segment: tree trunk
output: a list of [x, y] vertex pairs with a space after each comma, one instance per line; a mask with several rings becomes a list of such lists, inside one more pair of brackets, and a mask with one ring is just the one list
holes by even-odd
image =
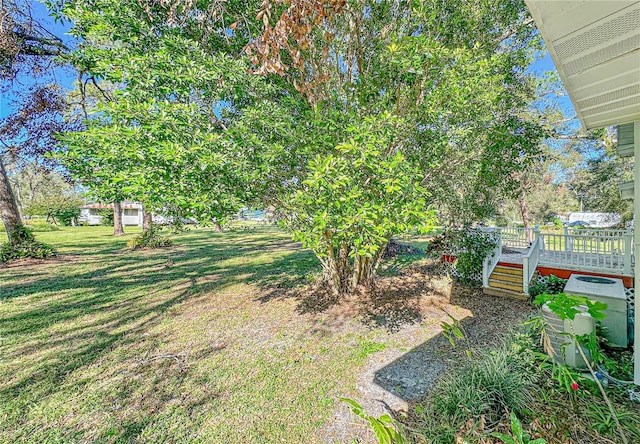
[[14, 195], [11, 189], [2, 159], [0, 157], [0, 210], [2, 218], [8, 238], [8, 242], [13, 245], [15, 243], [12, 234], [22, 223]]
[[525, 200], [525, 192], [521, 191], [518, 197], [518, 202], [524, 226], [526, 233], [526, 240], [530, 243], [534, 240], [530, 234], [530, 221], [529, 217], [528, 210]]
[[147, 211], [143, 208], [143, 221], [142, 226], [143, 232], [147, 232], [151, 229], [152, 221], [152, 213]]
[[122, 210], [120, 202], [115, 201], [113, 204], [113, 208], [114, 212], [113, 216], [114, 230], [114, 236], [120, 236], [125, 234], [123, 227], [122, 220]]
[[[373, 284], [377, 269], [382, 259], [388, 240], [385, 240], [374, 255], [370, 257], [358, 255], [356, 254], [351, 266], [349, 259], [350, 247], [346, 244], [341, 244], [340, 248], [337, 252], [330, 246], [325, 259], [321, 259], [323, 265], [325, 278], [332, 290], [337, 295], [343, 295], [353, 293], [359, 285], [369, 288]], [[330, 240], [330, 235], [325, 234], [327, 240]]]
[[214, 223], [214, 228], [215, 232], [222, 232], [223, 230], [222, 226], [219, 221], [218, 223], [217, 221], [215, 222]]

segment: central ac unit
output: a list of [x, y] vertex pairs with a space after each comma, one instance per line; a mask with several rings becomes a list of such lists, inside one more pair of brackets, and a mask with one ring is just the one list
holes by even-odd
[[[587, 312], [587, 307], [581, 307], [582, 312], [577, 314], [573, 320], [562, 320], [554, 313], [549, 308], [546, 303], [542, 308], [542, 313], [545, 324], [545, 331], [549, 338], [554, 354], [554, 358], [558, 361], [572, 367], [579, 369], [585, 369], [587, 366], [578, 349], [578, 346], [572, 338], [578, 336], [594, 333], [595, 329], [595, 320]], [[590, 353], [582, 347], [587, 359], [590, 359]]]

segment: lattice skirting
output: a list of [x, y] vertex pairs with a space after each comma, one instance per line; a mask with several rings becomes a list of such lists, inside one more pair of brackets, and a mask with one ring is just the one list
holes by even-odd
[[[444, 268], [446, 273], [451, 277], [460, 279], [462, 277], [452, 262], [443, 261], [442, 264]], [[479, 273], [469, 277], [470, 280], [478, 283], [482, 283], [482, 275], [483, 274]]]

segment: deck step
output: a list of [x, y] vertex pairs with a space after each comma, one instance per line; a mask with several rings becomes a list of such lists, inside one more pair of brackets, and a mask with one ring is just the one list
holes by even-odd
[[491, 279], [489, 281], [489, 287], [497, 288], [501, 289], [505, 289], [513, 291], [522, 293], [523, 290], [522, 283], [518, 284]]
[[509, 282], [522, 283], [523, 279], [522, 275], [519, 275], [507, 273], [499, 273], [494, 271], [490, 276], [490, 279]]
[[528, 300], [528, 295], [521, 292], [506, 290], [508, 289], [488, 288], [483, 288], [483, 294], [494, 296], [505, 297], [524, 301]]
[[516, 268], [501, 266], [499, 265], [494, 268], [494, 273], [509, 274], [522, 276], [523, 270], [520, 268]]

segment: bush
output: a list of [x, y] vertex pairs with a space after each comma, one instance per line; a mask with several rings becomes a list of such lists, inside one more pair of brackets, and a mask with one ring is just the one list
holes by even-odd
[[113, 226], [114, 222], [114, 210], [111, 208], [104, 208], [99, 210], [99, 215], [101, 216], [100, 225], [105, 226]]
[[453, 420], [466, 421], [469, 415], [478, 420], [483, 416], [488, 423], [497, 423], [502, 417], [506, 409], [521, 414], [533, 399], [532, 392], [534, 387], [535, 377], [517, 356], [514, 356], [510, 350], [503, 349], [488, 353], [483, 353], [476, 359], [446, 375], [439, 384], [433, 399], [434, 407], [442, 414]]
[[[441, 443], [462, 442], [485, 442], [478, 438], [508, 421], [508, 416], [511, 411], [520, 417], [526, 416], [530, 411], [535, 399], [542, 375], [538, 368], [534, 352], [537, 342], [536, 331], [528, 324], [509, 334], [503, 343], [492, 350], [470, 351], [472, 357], [451, 370], [441, 378], [426, 399], [416, 407], [405, 429], [412, 430], [417, 442]], [[468, 440], [472, 436], [476, 438]]]
[[40, 221], [35, 220], [33, 221], [29, 221], [28, 228], [33, 232], [47, 232], [58, 231], [61, 229], [57, 226], [46, 222], [40, 220]]
[[462, 281], [468, 283], [474, 281], [477, 277], [482, 275], [483, 264], [484, 260], [492, 251], [497, 245], [497, 239], [495, 233], [485, 231], [475, 228], [467, 228], [463, 229], [448, 229], [440, 235], [433, 239], [426, 253], [434, 256], [441, 257], [445, 255], [456, 257], [455, 267]]
[[0, 245], [0, 263], [5, 263], [14, 260], [24, 258], [31, 258], [42, 259], [52, 257], [55, 253], [55, 249], [48, 245], [42, 243], [36, 240], [31, 230], [23, 225], [19, 225], [11, 234], [12, 244], [4, 243]]
[[161, 236], [159, 228], [153, 226], [149, 229], [131, 239], [127, 243], [127, 247], [134, 250], [136, 249], [151, 248], [163, 248], [172, 246], [171, 240], [162, 236]]
[[537, 282], [530, 286], [529, 291], [530, 297], [534, 298], [542, 294], [550, 294], [548, 295], [558, 294], [562, 292], [567, 282], [567, 279], [560, 278], [553, 275], [549, 275], [546, 279], [540, 282]]

